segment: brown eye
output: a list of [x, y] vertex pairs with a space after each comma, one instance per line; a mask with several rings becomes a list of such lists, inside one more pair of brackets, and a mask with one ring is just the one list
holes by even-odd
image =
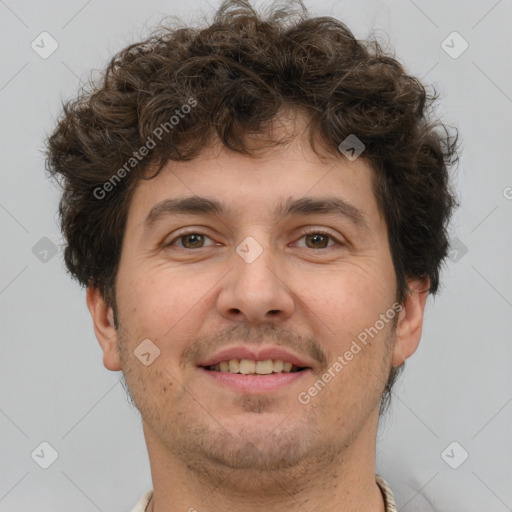
[[327, 246], [329, 237], [326, 235], [319, 233], [313, 233], [315, 234], [311, 234], [305, 235], [307, 242], [308, 240], [312, 244], [312, 248], [326, 248]]
[[308, 231], [303, 233], [302, 234], [301, 239], [305, 239], [306, 243], [306, 248], [313, 249], [328, 249], [333, 247], [328, 245], [330, 241], [334, 242], [334, 245], [344, 245], [341, 243], [329, 233], [320, 231]]
[[202, 244], [203, 242], [204, 244], [204, 239], [203, 235], [195, 233], [191, 233], [191, 234], [184, 235], [180, 238], [184, 241], [183, 244], [185, 248], [196, 248]]
[[206, 239], [210, 239], [211, 238], [201, 233], [195, 232], [190, 232], [188, 233], [184, 233], [180, 235], [171, 241], [167, 246], [172, 246], [176, 245], [176, 242], [180, 241], [178, 247], [186, 249], [196, 249], [205, 247], [204, 243]]

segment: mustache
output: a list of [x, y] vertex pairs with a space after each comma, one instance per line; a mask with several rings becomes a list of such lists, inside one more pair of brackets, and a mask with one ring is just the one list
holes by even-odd
[[327, 355], [315, 338], [304, 337], [286, 329], [278, 328], [273, 324], [269, 323], [253, 328], [245, 324], [238, 325], [231, 329], [209, 336], [200, 338], [194, 341], [183, 351], [180, 366], [185, 367], [195, 363], [199, 360], [230, 346], [236, 343], [257, 347], [263, 345], [270, 345], [291, 350], [300, 355], [306, 355], [319, 363], [322, 369], [327, 367]]

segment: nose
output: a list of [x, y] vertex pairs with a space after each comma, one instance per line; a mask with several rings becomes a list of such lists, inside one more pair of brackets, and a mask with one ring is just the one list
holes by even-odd
[[249, 242], [240, 244], [233, 253], [229, 264], [232, 269], [225, 277], [222, 288], [217, 299], [217, 306], [219, 314], [225, 318], [246, 324], [259, 324], [271, 321], [285, 321], [293, 315], [295, 304], [293, 293], [291, 289], [292, 283], [288, 283], [285, 270], [281, 264], [282, 260], [272, 253], [266, 243], [265, 247], [257, 241], [263, 239], [264, 235], [248, 238]]

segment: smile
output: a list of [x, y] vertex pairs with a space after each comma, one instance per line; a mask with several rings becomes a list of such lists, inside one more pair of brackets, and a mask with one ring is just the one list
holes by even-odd
[[267, 375], [275, 373], [293, 373], [305, 369], [294, 365], [290, 362], [284, 361], [279, 359], [275, 360], [269, 359], [256, 361], [248, 359], [231, 359], [226, 361], [222, 361], [217, 364], [208, 366], [208, 370], [226, 373], [235, 373], [247, 375], [250, 374]]
[[241, 394], [263, 394], [275, 392], [281, 390], [312, 373], [311, 368], [298, 367], [289, 362], [285, 362], [281, 360], [265, 360], [259, 361], [244, 359], [240, 360], [233, 359], [205, 367], [199, 367], [200, 371], [212, 382]]

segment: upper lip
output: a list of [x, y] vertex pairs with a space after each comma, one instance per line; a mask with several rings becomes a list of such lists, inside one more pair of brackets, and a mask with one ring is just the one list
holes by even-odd
[[236, 347], [227, 348], [218, 352], [210, 357], [199, 362], [198, 365], [204, 367], [215, 365], [223, 361], [228, 361], [232, 359], [240, 360], [245, 359], [259, 361], [272, 359], [273, 360], [281, 360], [285, 362], [289, 362], [300, 368], [308, 368], [312, 367], [312, 362], [306, 359], [303, 359], [289, 351], [278, 347], [268, 347], [257, 350], [249, 348], [245, 346], [234, 346]]

